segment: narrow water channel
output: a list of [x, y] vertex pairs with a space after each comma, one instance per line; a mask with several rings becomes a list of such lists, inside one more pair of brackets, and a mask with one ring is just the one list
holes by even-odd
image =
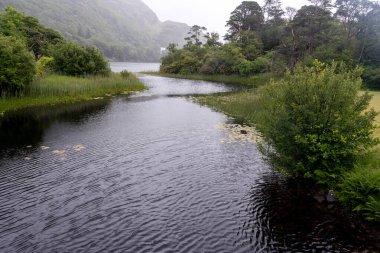
[[323, 208], [317, 208], [311, 197], [298, 197], [285, 179], [270, 170], [269, 166], [264, 163], [254, 141], [248, 136], [237, 136], [233, 121], [222, 114], [196, 104], [181, 95], [225, 92], [231, 89], [221, 84], [144, 76], [140, 78], [150, 90], [128, 97], [115, 97], [68, 106], [31, 109], [7, 115], [0, 123], [0, 252], [225, 252], [376, 252], [376, 242], [362, 234], [360, 229], [352, 228], [345, 219], [339, 220]]

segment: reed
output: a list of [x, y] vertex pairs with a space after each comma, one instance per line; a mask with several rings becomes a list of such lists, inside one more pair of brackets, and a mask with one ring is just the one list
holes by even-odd
[[128, 94], [132, 92], [140, 91], [145, 89], [144, 85], [134, 76], [132, 75], [124, 79], [120, 74], [113, 73], [108, 77], [74, 77], [55, 75], [50, 75], [35, 81], [27, 88], [22, 96], [18, 97], [0, 98], [0, 116], [7, 111], [12, 110], [35, 106], [50, 105], [69, 103], [77, 102], [83, 100], [87, 100], [99, 97], [120, 94]]
[[373, 109], [379, 113], [376, 118], [376, 123], [379, 127], [375, 132], [375, 135], [380, 138], [380, 95], [380, 91], [371, 91], [370, 94], [374, 96], [373, 97], [371, 101], [370, 107], [375, 108]]

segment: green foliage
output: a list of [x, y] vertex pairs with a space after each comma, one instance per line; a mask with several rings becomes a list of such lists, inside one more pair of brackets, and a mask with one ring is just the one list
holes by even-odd
[[375, 89], [380, 89], [380, 67], [374, 68], [376, 67], [366, 66], [363, 73], [363, 80], [365, 85], [370, 88]]
[[25, 41], [27, 46], [28, 50], [32, 51], [36, 59], [37, 59], [46, 53], [49, 45], [57, 43], [64, 40], [59, 33], [51, 29], [47, 28], [40, 24], [38, 20], [34, 17], [26, 16], [18, 11], [12, 7], [6, 7], [4, 13], [0, 15], [0, 33], [1, 33], [7, 36], [12, 36], [16, 37]]
[[0, 35], [0, 97], [4, 96], [15, 95], [20, 95], [20, 93], [25, 87], [31, 83], [35, 74], [36, 68], [35, 63], [31, 54], [26, 48], [24, 41], [10, 36], [6, 37]]
[[379, 154], [371, 154], [365, 156], [365, 160], [357, 164], [354, 171], [347, 173], [344, 177], [342, 182], [339, 186], [341, 188], [337, 195], [339, 201], [349, 208], [356, 212], [363, 214], [366, 219], [380, 221], [380, 171]]
[[126, 79], [130, 77], [131, 74], [129, 74], [131, 73], [126, 70], [124, 70], [120, 72], [121, 77]]
[[243, 31], [259, 31], [262, 29], [264, 22], [264, 14], [262, 9], [258, 3], [254, 1], [243, 1], [231, 14], [230, 18], [227, 22], [228, 34], [224, 37], [229, 40], [235, 37], [235, 35]]
[[63, 42], [65, 43], [60, 43], [51, 47], [50, 52], [51, 56], [55, 59], [52, 65], [54, 71], [67, 75], [75, 76], [96, 75], [109, 75], [110, 71], [108, 63], [104, 57], [99, 50], [93, 47], [84, 47], [68, 42]]
[[166, 73], [179, 74], [177, 73], [184, 74], [188, 74], [197, 73], [201, 65], [201, 60], [205, 52], [205, 49], [197, 46], [193, 45], [179, 50], [175, 50], [171, 52], [166, 56], [161, 59], [162, 63], [160, 69], [162, 72]]
[[93, 45], [100, 49], [107, 57], [121, 61], [158, 61], [160, 57], [160, 47], [167, 45], [172, 42], [182, 45], [184, 44], [183, 39], [189, 29], [188, 25], [181, 23], [169, 21], [161, 22], [150, 8], [141, 0], [116, 1], [94, 0], [89, 1], [85, 0], [78, 0], [74, 2], [70, 0], [0, 0], [0, 10], [7, 6], [12, 6], [25, 13], [33, 16], [37, 18], [44, 24], [60, 32], [66, 39], [82, 45]]
[[96, 76], [85, 78], [53, 75], [49, 75], [34, 81], [27, 89], [23, 97], [12, 97], [4, 99], [0, 99], [0, 117], [4, 112], [35, 106], [62, 104], [71, 103], [83, 100], [87, 100], [104, 96], [109, 96], [115, 94], [128, 94], [132, 92], [140, 91], [145, 89], [144, 85], [134, 76], [132, 75], [128, 78], [124, 78], [119, 74], [112, 73], [109, 77]]
[[282, 81], [273, 83], [260, 91], [257, 100], [257, 128], [263, 135], [267, 149], [262, 149], [279, 169], [294, 178], [311, 178], [321, 184], [333, 184], [347, 168], [352, 168], [357, 156], [363, 151], [376, 145], [377, 141], [371, 136], [375, 128], [374, 123], [376, 113], [372, 110], [367, 110], [371, 97], [368, 93], [360, 95], [361, 79], [360, 80], [361, 70], [357, 68], [352, 70], [347, 69], [343, 64], [334, 63], [330, 66], [326, 66], [316, 61], [313, 67], [297, 67], [292, 74], [288, 73]]
[[36, 76], [40, 78], [41, 77], [43, 77], [46, 73], [47, 71], [51, 70], [54, 59], [51, 57], [41, 57], [36, 63]]

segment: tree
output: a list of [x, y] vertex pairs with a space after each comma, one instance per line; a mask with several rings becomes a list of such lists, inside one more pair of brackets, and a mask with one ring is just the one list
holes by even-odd
[[262, 149], [280, 171], [293, 178], [311, 178], [317, 182], [328, 183], [335, 180], [347, 170], [354, 168], [354, 164], [358, 155], [376, 145], [379, 141], [373, 137], [373, 132], [376, 127], [374, 123], [376, 113], [368, 108], [371, 97], [368, 93], [361, 94], [361, 69], [348, 70], [345, 66], [334, 63], [330, 66], [326, 66], [316, 60], [312, 68], [298, 66], [292, 74], [288, 73], [282, 81], [270, 84], [260, 91], [257, 100], [257, 107], [256, 126], [263, 136], [268, 149]]
[[64, 42], [56, 45], [52, 46], [51, 50], [51, 54], [54, 59], [52, 66], [54, 71], [64, 74], [69, 75], [75, 76], [94, 75], [108, 75], [110, 71], [108, 63], [104, 57], [98, 49], [94, 47], [84, 47], [68, 42]]
[[19, 38], [25, 41], [29, 50], [33, 52], [36, 60], [42, 56], [46, 53], [47, 49], [50, 44], [55, 44], [63, 40], [63, 38], [57, 31], [47, 28], [40, 24], [38, 20], [34, 17], [26, 16], [12, 7], [6, 7], [4, 13], [0, 15], [0, 33], [6, 36], [14, 36]]
[[307, 0], [313, 4], [315, 5], [313, 6], [319, 7], [324, 9], [328, 9], [332, 7], [332, 5], [331, 0]]
[[33, 57], [27, 49], [25, 42], [21, 40], [12, 36], [0, 36], [0, 97], [10, 95], [20, 95], [24, 88], [31, 83], [35, 74], [36, 70], [35, 62], [33, 61]]
[[322, 8], [315, 6], [303, 6], [297, 13], [294, 18], [291, 24], [293, 35], [297, 45], [297, 50], [303, 52], [307, 52], [309, 55], [313, 53], [316, 48], [321, 45], [328, 43], [331, 38], [331, 33], [334, 20], [331, 15], [331, 12]]
[[193, 25], [188, 33], [189, 36], [184, 39], [187, 41], [188, 45], [189, 46], [193, 45], [200, 46], [202, 45], [201, 38], [202, 33], [208, 29], [206, 27], [202, 27], [198, 25]]
[[255, 32], [261, 31], [264, 23], [264, 17], [263, 10], [257, 2], [253, 1], [243, 1], [231, 14], [229, 21], [227, 21], [228, 32], [225, 36], [225, 39], [230, 40], [234, 38], [239, 33], [243, 31], [257, 31]]
[[282, 16], [284, 15], [284, 12], [281, 7], [281, 1], [279, 0], [265, 0], [264, 9], [267, 16], [267, 23], [278, 24], [283, 22]]
[[337, 9], [335, 15], [337, 18], [343, 22], [347, 35], [347, 43], [349, 43], [352, 38], [357, 35], [359, 31], [358, 22], [365, 17], [365, 16], [370, 10], [372, 5], [370, 1], [366, 0], [336, 0], [335, 6]]
[[359, 21], [359, 27], [358, 38], [361, 44], [361, 48], [359, 57], [359, 61], [366, 64], [366, 65], [370, 65], [374, 67], [380, 67], [380, 5], [374, 5], [373, 9], [366, 15], [361, 17]]
[[210, 47], [214, 47], [221, 46], [221, 44], [219, 40], [220, 40], [220, 37], [218, 33], [214, 32], [211, 33], [207, 32], [207, 34], [203, 37], [207, 40], [206, 41], [205, 45]]

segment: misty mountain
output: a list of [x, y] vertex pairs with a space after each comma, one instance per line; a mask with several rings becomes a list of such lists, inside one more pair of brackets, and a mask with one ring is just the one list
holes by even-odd
[[189, 26], [185, 24], [171, 21], [161, 22], [153, 11], [144, 3], [140, 0], [1, 0], [0, 5], [1, 11], [6, 6], [12, 6], [28, 15], [36, 17], [45, 25], [59, 31], [66, 39], [74, 41], [84, 45], [95, 45], [108, 57], [116, 60], [125, 61], [157, 61], [160, 57], [160, 47], [166, 47], [169, 43], [173, 43], [183, 44], [183, 39], [189, 30]]

